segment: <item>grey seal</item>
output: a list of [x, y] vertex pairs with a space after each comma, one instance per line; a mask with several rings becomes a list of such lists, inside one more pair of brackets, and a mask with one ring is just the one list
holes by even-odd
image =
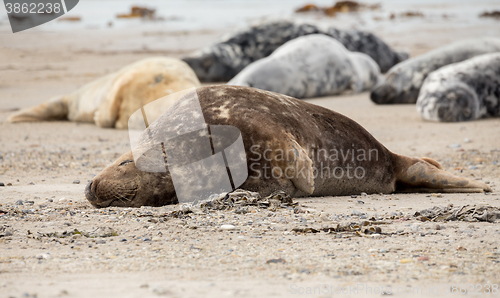
[[301, 36], [312, 34], [324, 34], [336, 39], [344, 45], [348, 50], [367, 54], [378, 64], [382, 72], [385, 72], [394, 65], [408, 58], [407, 54], [394, 51], [378, 37], [371, 33], [355, 30], [340, 30], [333, 28], [324, 28], [311, 24], [303, 23], [301, 24], [289, 21], [275, 21], [254, 26], [223, 38], [220, 42], [204, 48], [182, 59], [193, 68], [200, 81], [208, 82], [227, 81], [231, 79], [250, 63], [268, 56], [280, 46], [286, 42]]
[[417, 102], [417, 110], [423, 119], [432, 121], [451, 122], [455, 122], [473, 120], [486, 117], [500, 117], [500, 52], [498, 53], [485, 54], [461, 62], [452, 64], [441, 68], [433, 72], [427, 77], [422, 86]]
[[[470, 192], [492, 191], [488, 186], [480, 182], [455, 176], [443, 170], [437, 161], [427, 158], [414, 158], [392, 153], [356, 122], [334, 111], [284, 95], [249, 87], [221, 85], [197, 88], [196, 92], [204, 119], [208, 125], [224, 125], [238, 128], [243, 140], [248, 177], [239, 188], [257, 192], [264, 196], [280, 190], [291, 196], [333, 196], [365, 193], [391, 193], [397, 190], [419, 191]], [[178, 203], [171, 175], [167, 168], [162, 172], [148, 172], [139, 170], [136, 165], [154, 162], [146, 151], [134, 160], [132, 151], [123, 155], [97, 175], [86, 187], [85, 196], [94, 207], [120, 206], [125, 207], [158, 206]], [[182, 97], [168, 110], [151, 124], [143, 133], [144, 140], [162, 138], [162, 134], [175, 132], [177, 128], [164, 125], [175, 115], [176, 110], [185, 108], [188, 102], [186, 97]], [[170, 156], [163, 155], [166, 161]]]
[[11, 115], [7, 120], [11, 122], [24, 122], [58, 120], [68, 120], [76, 122], [92, 122], [101, 127], [112, 127], [120, 129], [127, 129], [127, 122], [131, 114], [140, 107], [159, 98], [186, 89], [200, 86], [200, 82], [191, 68], [184, 62], [176, 58], [160, 57], [153, 57], [140, 60], [87, 84], [68, 95], [57, 96], [37, 106], [26, 108]]
[[275, 92], [298, 98], [307, 98], [339, 94], [349, 91], [356, 93], [371, 89], [378, 81], [380, 74], [380, 69], [370, 56], [357, 52], [350, 52], [338, 41], [328, 36], [319, 34], [312, 34], [294, 39], [284, 44], [267, 57], [254, 62], [246, 67], [235, 77], [226, 84], [230, 85], [247, 86]]
[[476, 56], [488, 53], [500, 51], [500, 38], [475, 38], [455, 42], [445, 46], [438, 48], [427, 53], [407, 60], [398, 64], [390, 69], [383, 80], [373, 89], [370, 96], [372, 101], [378, 104], [385, 104], [416, 103], [421, 86], [427, 76], [432, 72], [446, 65], [463, 61]]

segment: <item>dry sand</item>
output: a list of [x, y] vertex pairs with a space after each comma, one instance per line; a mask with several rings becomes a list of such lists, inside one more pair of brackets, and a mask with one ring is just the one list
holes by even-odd
[[[500, 207], [500, 139], [500, 119], [448, 124], [422, 122], [413, 105], [376, 106], [370, 102], [368, 93], [313, 99], [308, 101], [336, 110], [359, 122], [393, 152], [414, 156], [429, 156], [441, 162], [445, 169], [457, 175], [489, 183], [495, 191], [491, 194], [402, 194], [298, 199], [301, 213], [284, 208], [273, 211], [251, 207], [248, 214], [238, 214], [233, 211], [214, 211], [207, 214], [191, 214], [178, 218], [168, 215], [180, 206], [132, 209], [115, 208], [95, 209], [86, 201], [83, 191], [88, 180], [129, 149], [127, 131], [101, 129], [91, 124], [63, 122], [10, 124], [4, 122], [12, 108], [21, 108], [39, 103], [55, 95], [71, 91], [89, 81], [141, 58], [157, 55], [181, 56], [184, 52], [211, 43], [221, 32], [194, 32], [187, 34], [146, 34], [135, 31], [28, 32], [11, 34], [4, 30], [0, 36], [0, 182], [13, 184], [0, 189], [0, 297], [144, 297], [161, 295], [176, 297], [291, 297], [295, 296], [316, 297], [370, 297], [391, 294], [395, 297], [455, 297], [460, 285], [473, 296], [496, 297], [500, 283], [500, 227], [498, 223], [453, 221], [440, 223], [421, 221], [413, 215], [416, 211], [436, 206], [486, 205]], [[407, 48], [414, 54], [419, 54], [455, 39], [480, 36], [486, 28], [478, 27], [406, 33], [402, 36], [378, 34], [392, 45]], [[338, 224], [359, 223], [372, 217], [380, 222], [381, 235], [362, 237], [350, 232], [296, 233], [293, 229], [334, 227]], [[234, 230], [220, 230], [223, 224], [234, 224]], [[156, 40], [166, 46], [155, 48]]]

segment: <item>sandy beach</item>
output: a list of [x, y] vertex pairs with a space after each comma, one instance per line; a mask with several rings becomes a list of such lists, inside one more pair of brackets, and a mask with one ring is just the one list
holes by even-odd
[[[445, 170], [459, 176], [482, 181], [492, 187], [493, 193], [461, 194], [415, 194], [365, 195], [293, 199], [298, 206], [273, 210], [252, 205], [243, 213], [232, 210], [212, 210], [208, 212], [178, 213], [179, 206], [95, 209], [85, 200], [84, 189], [88, 181], [114, 160], [130, 149], [127, 130], [103, 129], [87, 123], [55, 122], [9, 124], [5, 120], [12, 111], [40, 103], [54, 96], [70, 92], [88, 82], [142, 58], [157, 56], [178, 57], [212, 43], [235, 28], [196, 28], [192, 30], [166, 30], [160, 25], [134, 28], [54, 30], [35, 29], [13, 34], [4, 20], [0, 25], [0, 180], [5, 186], [0, 186], [0, 297], [337, 297], [375, 297], [386, 295], [397, 297], [456, 297], [467, 291], [470, 297], [497, 297], [500, 283], [500, 227], [498, 222], [459, 220], [432, 221], [416, 212], [433, 207], [500, 207], [500, 118], [461, 123], [432, 123], [421, 120], [414, 105], [377, 106], [370, 101], [369, 93], [315, 98], [306, 101], [340, 112], [358, 122], [394, 153], [412, 156], [427, 156], [439, 161]], [[483, 36], [500, 36], [500, 21], [472, 19], [469, 24], [463, 24], [459, 14], [445, 18], [429, 14], [422, 20], [398, 18], [391, 23], [388, 19], [391, 8], [382, 6], [383, 22], [376, 26], [371, 15], [363, 24], [356, 20], [368, 16], [350, 16], [360, 29], [372, 31], [395, 49], [406, 49], [413, 57], [455, 40]], [[343, 16], [338, 19], [320, 19], [338, 26], [353, 26], [342, 21]], [[351, 227], [343, 231], [339, 227]]]

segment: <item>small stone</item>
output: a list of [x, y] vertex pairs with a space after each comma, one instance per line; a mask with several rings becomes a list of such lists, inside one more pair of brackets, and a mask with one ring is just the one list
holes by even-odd
[[351, 215], [354, 216], [360, 216], [361, 214], [362, 213], [354, 209], [351, 211]]
[[31, 182], [27, 185], [36, 185], [32, 182]]
[[128, 240], [126, 239], [120, 239], [120, 242], [126, 242]]
[[401, 258], [400, 263], [406, 264], [404, 263], [413, 263], [413, 259], [404, 258], [406, 259], [402, 259]]
[[458, 246], [456, 250], [459, 251], [466, 251], [468, 250], [464, 247], [460, 246]]
[[281, 263], [283, 264], [287, 262], [283, 259], [281, 258], [277, 258], [279, 259], [270, 259], [266, 261], [266, 264], [277, 263]]
[[74, 179], [73, 184], [80, 184], [80, 180], [75, 180]]
[[475, 170], [479, 168], [478, 167], [473, 165], [471, 166], [469, 166], [470, 171], [471, 170]]
[[358, 200], [357, 203], [360, 204], [364, 204], [364, 201]]
[[161, 296], [169, 294], [169, 293], [170, 292], [165, 289], [160, 287], [156, 287], [152, 289], [152, 292], [157, 295], [161, 295]]
[[50, 256], [50, 254], [40, 254], [36, 256], [36, 259], [40, 259], [38, 260], [44, 259], [48, 259], [52, 258]]
[[424, 262], [422, 261], [427, 261], [430, 259], [426, 256], [421, 256], [417, 258], [417, 261]]
[[471, 143], [472, 142], [469, 138], [465, 138], [464, 141], [464, 143]]
[[476, 227], [472, 224], [471, 224], [469, 225], [468, 226], [469, 229], [473, 229]]
[[389, 251], [387, 249], [383, 248], [382, 248], [378, 251], [381, 253], [386, 253]]
[[17, 200], [15, 203], [15, 205], [24, 205], [22, 200]]
[[107, 241], [100, 239], [102, 240], [98, 240], [94, 243], [99, 244], [105, 244], [106, 242]]
[[0, 182], [0, 187], [4, 187], [6, 185], [2, 182]]
[[161, 237], [155, 236], [150, 240], [157, 242], [157, 241], [161, 241]]
[[64, 198], [60, 198], [59, 201], [60, 202], [65, 202], [67, 199], [63, 197]]
[[357, 195], [351, 195], [351, 198], [357, 198]]
[[461, 146], [461, 144], [459, 143], [454, 143], [456, 144], [451, 144], [447, 146], [450, 148], [460, 148]]
[[6, 186], [12, 186], [12, 183], [7, 183]]
[[359, 195], [363, 196], [367, 196], [367, 193], [365, 192], [361, 192], [361, 194]]
[[233, 225], [228, 224], [226, 225], [222, 225], [220, 228], [223, 230], [234, 230], [237, 228]]
[[438, 224], [437, 223], [434, 227], [435, 230], [441, 230], [441, 226]]

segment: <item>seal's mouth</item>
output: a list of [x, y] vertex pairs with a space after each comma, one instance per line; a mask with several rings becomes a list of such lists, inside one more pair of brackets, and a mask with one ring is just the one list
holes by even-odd
[[112, 202], [112, 199], [107, 202], [102, 202], [95, 194], [95, 190], [97, 183], [95, 183], [92, 179], [87, 185], [85, 189], [85, 196], [87, 199], [94, 207], [101, 208], [109, 206]]
[[116, 195], [111, 198], [106, 200], [96, 195], [97, 186], [100, 184], [96, 181], [90, 181], [87, 185], [85, 189], [85, 195], [87, 199], [94, 207], [99, 208], [103, 208], [111, 206], [123, 207], [127, 207], [134, 199], [136, 194], [137, 188], [135, 188], [130, 192], [128, 197], [126, 198], [120, 195], [120, 196]]

